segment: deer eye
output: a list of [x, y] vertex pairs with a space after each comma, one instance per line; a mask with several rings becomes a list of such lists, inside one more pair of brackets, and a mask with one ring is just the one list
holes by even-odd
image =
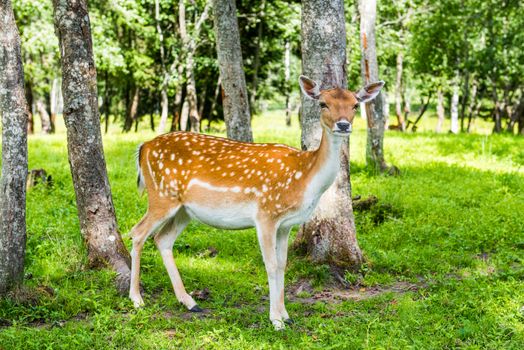
[[359, 104], [357, 104], [353, 107], [353, 111], [354, 109], [355, 111], [359, 109]]
[[322, 109], [324, 108], [328, 108], [327, 104], [324, 102], [320, 102], [319, 104]]

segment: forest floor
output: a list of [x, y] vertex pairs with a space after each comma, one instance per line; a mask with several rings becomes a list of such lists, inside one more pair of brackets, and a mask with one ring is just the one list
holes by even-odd
[[[119, 296], [113, 286], [113, 272], [87, 270], [85, 250], [80, 236], [63, 129], [54, 136], [32, 136], [29, 140], [29, 168], [44, 168], [53, 178], [53, 187], [37, 186], [28, 191], [28, 233], [25, 288], [0, 302], [0, 349], [156, 349], [205, 348], [229, 349], [292, 348], [304, 349], [405, 348], [430, 349], [457, 348], [524, 349], [524, 146], [524, 139], [509, 135], [483, 135], [490, 126], [478, 124], [479, 134], [464, 135], [438, 134], [431, 132], [434, 120], [427, 118], [417, 133], [388, 132], [385, 140], [386, 160], [400, 168], [402, 175], [395, 177], [373, 175], [366, 170], [364, 159], [366, 134], [363, 120], [358, 119], [351, 140], [351, 161], [353, 196], [376, 196], [380, 202], [370, 210], [355, 212], [359, 243], [367, 260], [359, 272], [344, 275], [350, 288], [341, 288], [332, 281], [328, 267], [314, 265], [291, 251], [286, 275], [287, 309], [297, 323], [280, 332], [275, 332], [268, 319], [268, 291], [265, 273], [254, 230], [223, 231], [192, 222], [175, 244], [175, 257], [186, 286], [206, 312], [191, 315], [176, 300], [159, 254], [150, 240], [146, 243], [142, 260], [142, 281], [145, 292], [145, 307], [136, 311], [127, 297]], [[151, 132], [122, 134], [116, 129], [104, 137], [106, 157], [120, 231], [126, 234], [146, 211], [146, 199], [137, 194], [134, 153], [138, 143], [154, 136]], [[283, 113], [274, 111], [254, 118], [255, 140], [261, 142], [280, 142], [299, 146], [300, 133], [296, 120], [291, 128], [285, 128]]]

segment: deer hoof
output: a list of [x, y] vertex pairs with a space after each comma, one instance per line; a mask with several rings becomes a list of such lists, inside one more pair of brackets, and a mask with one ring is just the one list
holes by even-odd
[[285, 324], [290, 325], [295, 324], [295, 323], [294, 319], [290, 318], [286, 319], [284, 321]]
[[203, 309], [196, 304], [190, 309], [189, 310], [190, 312], [199, 313], [204, 311]]

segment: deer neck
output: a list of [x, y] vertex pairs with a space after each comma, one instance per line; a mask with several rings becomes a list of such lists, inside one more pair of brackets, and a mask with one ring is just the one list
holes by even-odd
[[340, 169], [340, 152], [344, 139], [344, 137], [336, 136], [329, 132], [323, 127], [322, 130], [322, 136], [319, 148], [312, 152], [312, 159], [313, 165], [310, 174], [310, 181], [309, 190], [316, 195], [321, 195], [334, 181]]

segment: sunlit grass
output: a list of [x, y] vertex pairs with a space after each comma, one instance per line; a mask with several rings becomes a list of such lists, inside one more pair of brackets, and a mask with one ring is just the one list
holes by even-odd
[[[35, 135], [29, 138], [29, 168], [44, 168], [53, 176], [54, 186], [49, 189], [37, 187], [28, 191], [28, 213], [27, 272], [33, 276], [25, 282], [41, 298], [34, 304], [8, 299], [0, 302], [0, 349], [73, 348], [77, 349], [132, 348], [210, 348], [231, 349], [260, 348], [410, 348], [433, 349], [464, 347], [471, 348], [524, 349], [523, 311], [524, 247], [524, 139], [509, 135], [487, 135], [491, 124], [478, 121], [477, 126], [484, 134], [458, 135], [433, 133], [435, 119], [429, 115], [423, 118], [418, 133], [387, 132], [385, 140], [386, 160], [400, 168], [400, 177], [375, 176], [365, 169], [365, 121], [357, 117], [351, 140], [352, 189], [354, 195], [376, 195], [384, 209], [355, 213], [359, 242], [367, 260], [360, 274], [352, 275], [361, 288], [391, 284], [397, 281], [420, 283], [421, 289], [403, 294], [388, 293], [366, 300], [307, 304], [288, 302], [288, 309], [298, 323], [284, 332], [274, 332], [267, 318], [267, 282], [254, 230], [223, 231], [192, 222], [175, 244], [176, 261], [188, 291], [209, 288], [210, 298], [199, 303], [211, 311], [211, 316], [201, 319], [188, 318], [182, 306], [176, 301], [159, 255], [150, 240], [146, 243], [142, 263], [142, 281], [144, 286], [146, 307], [136, 312], [127, 298], [118, 296], [112, 284], [113, 274], [108, 270], [94, 271], [88, 269], [76, 214], [75, 200], [68, 163], [63, 122], [58, 124], [58, 134], [49, 136]], [[105, 154], [120, 231], [125, 234], [146, 211], [146, 198], [137, 194], [134, 153], [138, 144], [156, 135], [150, 131], [122, 134], [118, 125], [113, 125], [104, 139]], [[259, 142], [278, 142], [300, 147], [300, 128], [295, 114], [291, 128], [285, 127], [283, 111], [272, 111], [253, 118], [254, 139]], [[291, 254], [286, 281], [290, 284], [302, 279], [311, 279], [318, 290], [329, 282], [328, 269]], [[212, 132], [222, 136], [225, 132], [224, 123], [212, 123]], [[205, 254], [210, 246], [219, 252], [215, 258]], [[52, 287], [54, 293], [42, 292], [44, 286]]]

